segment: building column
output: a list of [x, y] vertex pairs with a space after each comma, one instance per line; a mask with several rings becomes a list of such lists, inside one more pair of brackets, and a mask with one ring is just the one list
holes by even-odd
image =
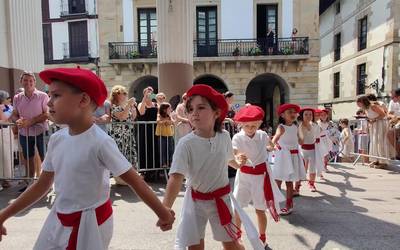
[[158, 64], [158, 78], [159, 92], [164, 92], [168, 100], [177, 94], [181, 95], [191, 87], [193, 82], [193, 22], [194, 18], [193, 9], [193, 0], [157, 0], [157, 18], [158, 22], [157, 29], [157, 42]]

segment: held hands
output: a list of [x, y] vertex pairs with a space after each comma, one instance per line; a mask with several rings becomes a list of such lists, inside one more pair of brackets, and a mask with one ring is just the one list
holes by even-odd
[[171, 209], [167, 208], [169, 212], [169, 216], [168, 216], [165, 218], [159, 218], [159, 219], [156, 225], [163, 231], [168, 231], [172, 229], [172, 226], [175, 220], [175, 212]]

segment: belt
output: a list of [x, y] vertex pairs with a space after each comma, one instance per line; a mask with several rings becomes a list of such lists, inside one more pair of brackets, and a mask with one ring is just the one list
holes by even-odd
[[321, 138], [326, 137], [326, 135], [322, 135], [320, 136]]
[[212, 192], [207, 193], [203, 193], [192, 189], [192, 197], [194, 201], [199, 200], [215, 200], [218, 214], [221, 224], [224, 228], [228, 234], [233, 240], [237, 240], [240, 236], [241, 232], [239, 228], [234, 224], [232, 222], [232, 216], [230, 211], [228, 207], [222, 198], [224, 196], [229, 194], [231, 190], [229, 183], [227, 186], [218, 189]]
[[252, 175], [261, 175], [265, 174], [264, 177], [264, 182], [263, 187], [264, 195], [266, 202], [268, 208], [271, 215], [275, 221], [279, 221], [279, 216], [277, 212], [276, 211], [274, 197], [272, 189], [272, 187], [267, 169], [267, 165], [265, 162], [254, 166], [256, 167], [242, 166], [240, 169], [241, 172]]
[[[57, 217], [58, 217], [62, 225], [66, 227], [72, 227], [72, 230], [69, 238], [68, 245], [66, 249], [69, 250], [76, 250], [77, 244], [78, 233], [80, 224], [81, 214], [82, 216], [82, 211], [78, 211], [70, 214], [67, 214], [57, 213]], [[111, 200], [108, 200], [107, 202], [100, 206], [95, 209], [96, 216], [98, 225], [100, 225], [104, 223], [112, 214], [112, 205]]]
[[301, 147], [302, 149], [307, 150], [314, 150], [315, 148], [315, 144], [302, 144]]

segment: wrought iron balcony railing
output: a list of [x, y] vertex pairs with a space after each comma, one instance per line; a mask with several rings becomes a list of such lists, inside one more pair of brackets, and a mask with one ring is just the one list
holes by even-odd
[[[297, 37], [293, 38], [281, 38], [269, 40], [267, 39], [222, 39], [194, 40], [194, 57], [225, 57], [248, 56], [290, 55], [305, 55], [309, 54], [309, 41], [308, 37]], [[157, 43], [155, 42], [150, 43], [128, 42], [114, 42], [109, 44], [109, 59], [126, 59], [149, 58], [153, 58], [157, 57]]]

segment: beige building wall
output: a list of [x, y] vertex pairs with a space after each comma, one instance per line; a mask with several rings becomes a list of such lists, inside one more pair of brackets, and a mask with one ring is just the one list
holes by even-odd
[[[321, 105], [328, 103], [333, 104], [334, 113], [332, 118], [351, 118], [355, 113], [358, 108], [355, 103], [356, 98], [357, 78], [357, 65], [366, 63], [366, 74], [368, 75], [365, 82], [369, 84], [377, 80], [382, 84], [384, 79], [385, 89], [383, 95], [388, 95], [393, 88], [396, 88], [398, 82], [394, 66], [396, 62], [394, 55], [396, 48], [398, 44], [394, 35], [395, 26], [395, 12], [400, 13], [400, 9], [395, 10], [393, 7], [395, 1], [389, 0], [384, 0], [376, 1], [372, 0], [364, 1], [359, 0], [355, 1], [345, 0], [340, 1], [341, 7], [341, 11], [337, 16], [335, 12], [335, 3], [330, 6], [320, 17], [320, 35], [321, 49], [320, 47], [321, 60], [319, 64], [319, 93], [318, 100]], [[358, 52], [358, 20], [365, 16], [367, 16], [368, 29], [367, 42], [367, 48]], [[334, 62], [334, 36], [341, 32], [341, 57], [339, 61]], [[340, 71], [340, 98], [333, 98], [333, 74]], [[366, 88], [366, 93], [377, 93], [372, 89]], [[382, 78], [382, 69], [384, 69], [385, 75], [385, 79]]]

